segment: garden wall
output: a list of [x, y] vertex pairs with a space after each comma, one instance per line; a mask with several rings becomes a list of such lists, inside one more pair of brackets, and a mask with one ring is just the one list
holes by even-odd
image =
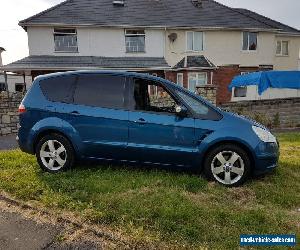
[[0, 136], [5, 135], [17, 133], [18, 129], [18, 120], [19, 122], [18, 113], [18, 107], [22, 101], [23, 95], [22, 93], [18, 93], [0, 92]]
[[226, 109], [252, 118], [265, 125], [270, 128], [293, 128], [300, 127], [300, 98], [288, 98], [284, 99], [261, 100], [251, 101], [245, 101], [226, 103], [220, 106]]

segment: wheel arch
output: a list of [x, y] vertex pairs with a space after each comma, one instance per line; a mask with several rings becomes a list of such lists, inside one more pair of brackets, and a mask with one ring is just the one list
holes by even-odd
[[72, 147], [75, 153], [76, 153], [76, 151], [74, 145], [72, 141], [66, 134], [59, 130], [55, 129], [47, 129], [40, 131], [35, 137], [33, 143], [33, 149], [35, 154], [36, 152], [36, 148], [39, 141], [45, 136], [51, 134], [56, 134], [60, 135], [64, 137], [68, 140]]
[[252, 172], [255, 168], [255, 158], [252, 151], [251, 150], [248, 145], [236, 140], [222, 140], [209, 145], [209, 147], [204, 151], [203, 156], [201, 162], [201, 171], [202, 171], [204, 167], [204, 163], [206, 158], [210, 151], [211, 151], [215, 148], [221, 145], [228, 144], [233, 144], [240, 147], [241, 148], [246, 152], [249, 157], [251, 165], [251, 170]]

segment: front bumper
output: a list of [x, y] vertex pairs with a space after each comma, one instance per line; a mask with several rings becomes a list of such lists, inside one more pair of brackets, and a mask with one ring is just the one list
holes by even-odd
[[279, 155], [279, 144], [277, 143], [270, 143], [260, 142], [258, 146], [256, 147], [255, 152], [256, 157], [255, 158], [255, 169], [254, 174], [259, 175], [259, 174], [263, 174], [271, 171], [278, 167]]

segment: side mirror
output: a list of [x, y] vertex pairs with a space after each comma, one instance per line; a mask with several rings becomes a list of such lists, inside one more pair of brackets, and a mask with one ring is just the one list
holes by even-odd
[[181, 117], [186, 117], [187, 115], [188, 110], [187, 109], [185, 106], [180, 105], [176, 105], [175, 110], [177, 115]]

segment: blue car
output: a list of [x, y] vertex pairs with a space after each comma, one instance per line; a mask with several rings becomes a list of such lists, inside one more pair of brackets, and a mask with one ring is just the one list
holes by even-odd
[[22, 151], [35, 155], [40, 166], [43, 170], [53, 173], [64, 171], [71, 168], [76, 160], [95, 159], [125, 163], [133, 163], [175, 167], [193, 168], [202, 172], [209, 178], [227, 186], [239, 186], [252, 174], [260, 174], [268, 172], [277, 166], [279, 153], [277, 140], [265, 127], [253, 121], [229, 112], [224, 111], [214, 106], [200, 97], [177, 85], [164, 79], [144, 74], [121, 72], [99, 71], [76, 71], [38, 76], [19, 107], [20, 119], [20, 126], [17, 140]]

